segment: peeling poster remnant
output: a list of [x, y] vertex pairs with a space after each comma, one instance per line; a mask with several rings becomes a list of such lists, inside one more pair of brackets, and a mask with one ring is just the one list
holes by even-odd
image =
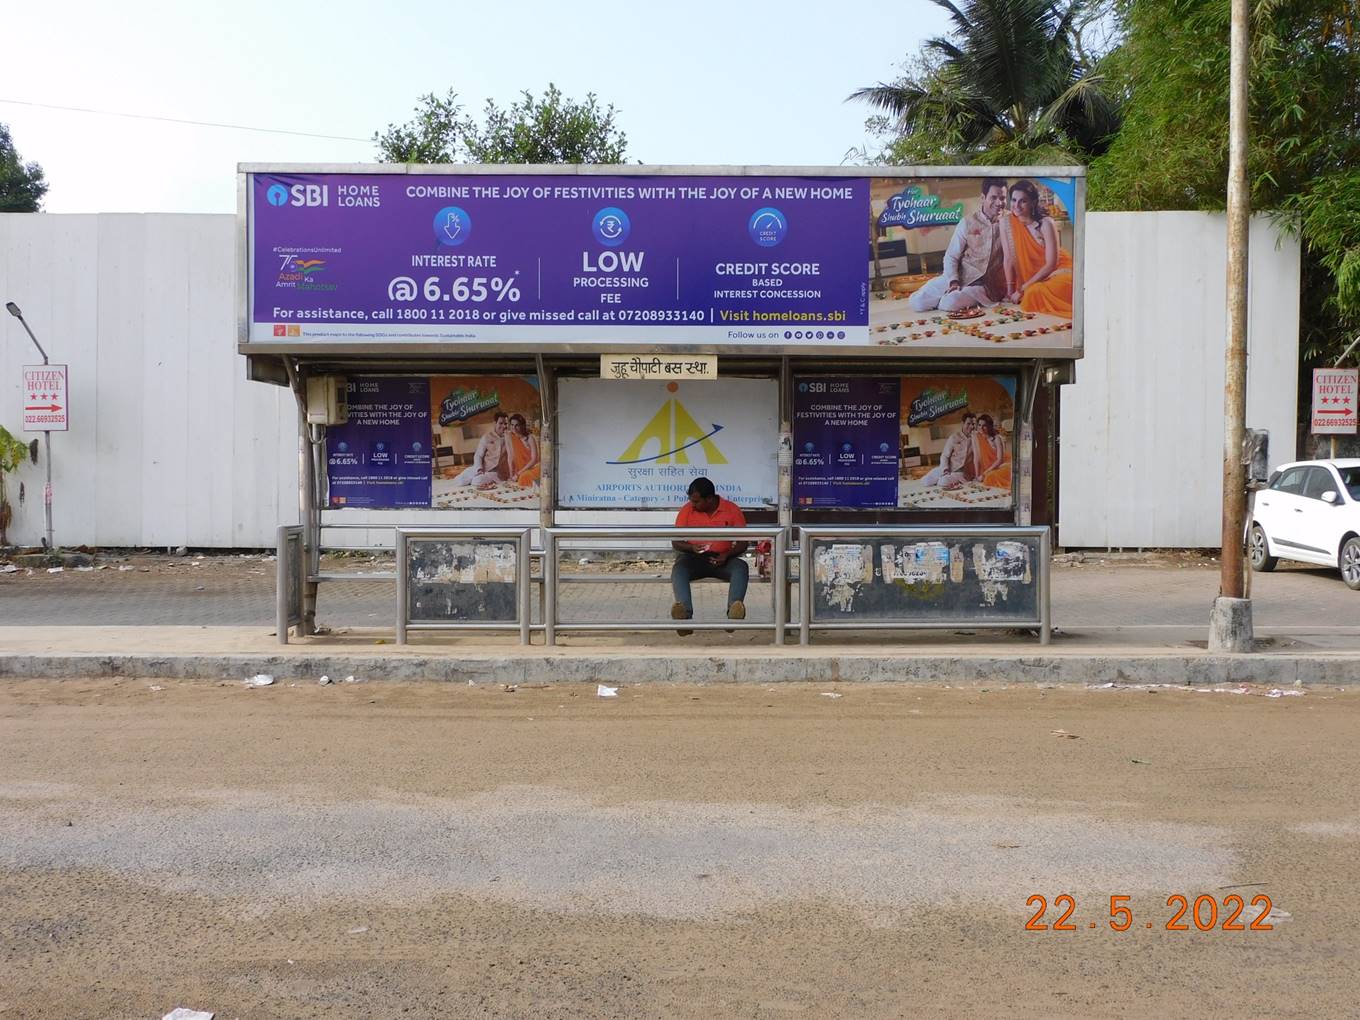
[[863, 586], [872, 583], [874, 575], [873, 560], [873, 547], [868, 545], [837, 543], [829, 546], [817, 546], [814, 551], [814, 579], [822, 588], [822, 597], [828, 603], [846, 612], [850, 611]]
[[960, 555], [957, 570], [951, 570], [951, 550], [942, 542], [934, 541], [906, 545], [898, 549], [889, 543], [882, 546], [882, 570], [884, 582], [890, 584], [897, 582], [906, 584], [929, 583], [942, 583], [947, 576], [954, 581], [962, 580], [962, 559]]
[[1024, 543], [1011, 541], [998, 541], [993, 554], [989, 556], [986, 544], [978, 543], [972, 547], [972, 556], [975, 573], [980, 583], [985, 604], [989, 606], [995, 605], [998, 600], [1008, 600], [1011, 585], [1017, 582], [1027, 585], [1032, 584], [1032, 574], [1028, 547]]
[[410, 544], [409, 606], [411, 619], [427, 621], [462, 620], [511, 621], [517, 619], [517, 545], [511, 542], [462, 541], [417, 541]]
[[414, 555], [413, 579], [421, 582], [476, 584], [496, 582], [514, 583], [516, 579], [516, 545], [506, 542], [491, 543], [481, 542], [418, 543], [421, 550]]

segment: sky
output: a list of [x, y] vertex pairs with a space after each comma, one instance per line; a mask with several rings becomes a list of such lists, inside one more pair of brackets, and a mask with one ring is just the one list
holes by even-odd
[[[43, 208], [52, 213], [137, 212], [232, 213], [236, 210], [235, 168], [239, 162], [375, 162], [374, 132], [412, 117], [419, 95], [454, 90], [474, 113], [490, 98], [506, 106], [525, 88], [539, 95], [551, 81], [572, 99], [592, 92], [617, 110], [617, 122], [627, 135], [629, 160], [655, 164], [752, 164], [819, 166], [858, 162], [846, 153], [866, 143], [867, 105], [843, 101], [856, 88], [892, 79], [924, 38], [946, 31], [945, 13], [926, 0], [862, 0], [849, 8], [834, 3], [691, 0], [681, 4], [649, 4], [645, 0], [493, 3], [332, 0], [304, 2], [82, 2], [10, 5], [3, 18], [7, 39], [0, 64], [0, 123], [8, 124], [22, 159], [40, 162], [50, 186]], [[332, 139], [222, 129], [50, 109], [26, 104], [42, 104], [338, 136]]]

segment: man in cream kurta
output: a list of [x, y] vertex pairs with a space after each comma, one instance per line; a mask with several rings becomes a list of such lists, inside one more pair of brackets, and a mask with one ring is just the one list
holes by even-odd
[[977, 417], [971, 412], [965, 412], [962, 419], [961, 428], [949, 436], [942, 450], [939, 464], [922, 478], [923, 485], [938, 485], [945, 489], [955, 489], [978, 476], [974, 451], [974, 436], [977, 426]]
[[493, 417], [493, 428], [482, 436], [474, 454], [473, 463], [453, 480], [453, 486], [473, 485], [483, 488], [494, 486], [497, 482], [509, 480], [511, 473], [511, 461], [508, 413], [498, 410]]
[[1006, 181], [985, 179], [981, 208], [959, 222], [944, 255], [944, 273], [929, 281], [907, 300], [912, 311], [923, 312], [938, 309], [948, 313], [978, 306], [991, 307], [1005, 296], [1005, 283], [1000, 234], [1000, 215], [1005, 205]]

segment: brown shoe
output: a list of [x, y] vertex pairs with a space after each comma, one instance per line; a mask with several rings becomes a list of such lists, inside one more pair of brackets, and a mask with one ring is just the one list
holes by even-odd
[[[729, 604], [727, 615], [730, 620], [744, 620], [746, 616], [745, 606], [743, 602], [739, 600]], [[730, 628], [724, 631], [730, 634], [736, 632]]]
[[[689, 620], [692, 616], [691, 611], [687, 610], [683, 604], [676, 602], [671, 606], [671, 618], [674, 620]], [[676, 633], [681, 637], [693, 635], [693, 630], [687, 629], [679, 629]]]

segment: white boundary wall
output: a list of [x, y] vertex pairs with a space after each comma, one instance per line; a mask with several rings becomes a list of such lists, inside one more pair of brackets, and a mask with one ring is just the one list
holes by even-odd
[[[235, 353], [235, 217], [222, 215], [38, 215], [0, 214], [0, 301], [16, 301], [53, 361], [71, 365], [71, 431], [53, 435], [54, 531], [60, 545], [273, 547], [277, 525], [297, 522], [296, 404], [286, 389], [244, 380], [244, 359]], [[1077, 384], [1063, 391], [1060, 543], [1070, 546], [1214, 546], [1218, 540], [1224, 326], [1224, 217], [1197, 213], [1091, 214], [1087, 221], [1087, 357], [1077, 363]], [[1248, 424], [1272, 431], [1272, 464], [1292, 458], [1294, 440], [1299, 251], [1293, 240], [1278, 245], [1274, 228], [1260, 219], [1252, 225], [1252, 324]], [[21, 421], [20, 367], [40, 360], [17, 320], [0, 314], [0, 423], [17, 432]], [[28, 499], [16, 509], [10, 540], [35, 545], [43, 533], [42, 464], [20, 468]], [[410, 520], [409, 514], [373, 513], [366, 517], [328, 514], [334, 520]], [[369, 535], [327, 532], [328, 543], [361, 544]], [[496, 516], [502, 523], [538, 523], [535, 511]], [[422, 515], [429, 523], [469, 520], [467, 512]]]
[[[1086, 356], [1076, 364], [1076, 384], [1061, 388], [1058, 544], [1068, 547], [1218, 547], [1221, 541], [1224, 353], [1226, 342], [1226, 218], [1220, 214], [1164, 212], [1160, 213], [1091, 213], [1087, 219]], [[1248, 383], [1246, 425], [1270, 430], [1270, 466], [1295, 459], [1300, 252], [1297, 240], [1282, 237], [1268, 218], [1257, 217], [1250, 228]]]

